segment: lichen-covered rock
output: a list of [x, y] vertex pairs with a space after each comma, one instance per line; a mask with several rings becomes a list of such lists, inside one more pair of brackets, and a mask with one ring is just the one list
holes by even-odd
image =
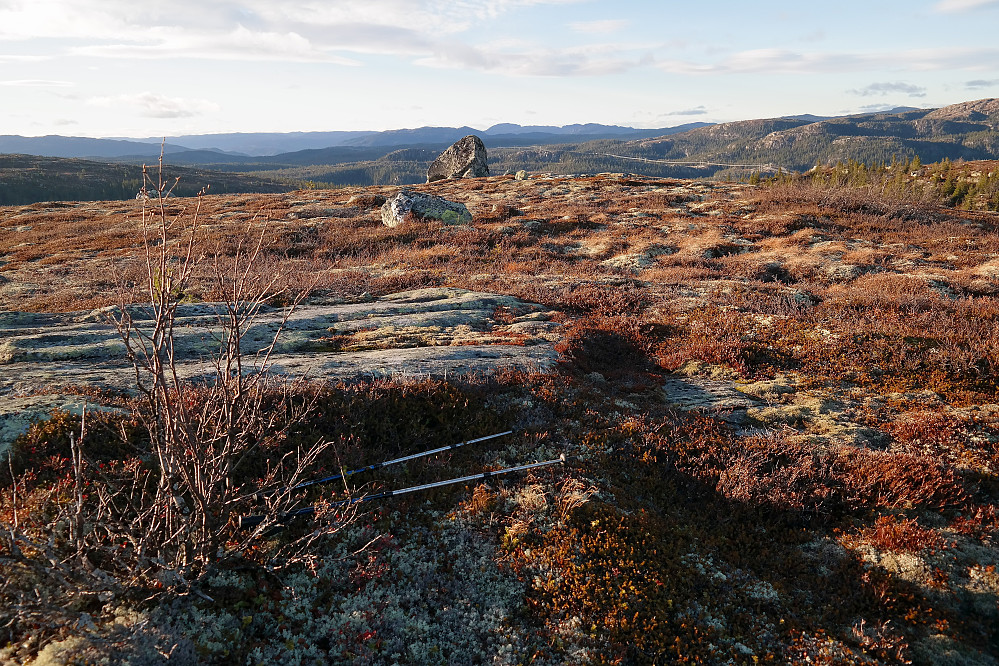
[[384, 203], [381, 209], [382, 221], [384, 225], [393, 228], [403, 224], [410, 213], [421, 218], [441, 221], [447, 224], [466, 224], [471, 222], [472, 216], [464, 204], [458, 203], [433, 195], [403, 190]]
[[[551, 366], [558, 357], [553, 347], [559, 324], [551, 321], [547, 308], [506, 295], [439, 287], [407, 291], [351, 303], [303, 304], [290, 313], [280, 308], [264, 308], [240, 340], [245, 359], [252, 359], [272, 343], [277, 326], [285, 327], [269, 358], [271, 374], [294, 377], [304, 376], [323, 381], [350, 381], [359, 377], [453, 376], [489, 372], [499, 368], [537, 369]], [[6, 448], [34, 419], [46, 417], [54, 408], [79, 413], [86, 401], [88, 412], [99, 408], [73, 392], [85, 385], [120, 392], [135, 392], [135, 373], [114, 325], [107, 318], [113, 309], [62, 313], [0, 312], [0, 465]], [[215, 369], [210, 359], [221, 333], [219, 318], [224, 306], [217, 303], [184, 304], [177, 307], [174, 334], [174, 360], [178, 376], [187, 382], [213, 377]], [[148, 335], [154, 320], [146, 305], [129, 305], [129, 314], [137, 327]]]
[[486, 177], [490, 175], [487, 162], [487, 151], [481, 139], [474, 135], [469, 135], [458, 141], [441, 154], [429, 167], [427, 177], [428, 183], [446, 179], [452, 179]]

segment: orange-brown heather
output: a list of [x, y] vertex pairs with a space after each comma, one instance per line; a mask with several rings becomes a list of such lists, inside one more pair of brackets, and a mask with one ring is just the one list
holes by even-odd
[[[378, 208], [346, 204], [356, 193], [390, 195], [398, 188], [380, 187], [203, 198], [198, 254], [226, 256], [248, 232], [265, 229], [265, 257], [254, 270], [281, 273], [291, 289], [319, 277], [310, 299], [352, 301], [420, 287], [445, 286], [513, 295], [554, 308], [562, 360], [555, 372], [503, 373], [454, 386], [433, 379], [416, 386], [341, 387], [322, 397], [322, 414], [300, 436], [341, 435], [343, 464], [366, 464], [411, 450], [405, 431], [457, 440], [480, 432], [462, 408], [471, 405], [498, 429], [516, 425], [517, 452], [567, 450], [571, 459], [565, 469], [432, 496], [436, 506], [495, 544], [495, 565], [523, 582], [524, 603], [512, 619], [539, 664], [580, 658], [593, 663], [938, 663], [992, 663], [999, 650], [999, 555], [995, 549], [999, 488], [999, 213], [957, 210], [845, 188], [682, 181], [606, 174], [576, 177], [496, 177], [413, 186], [467, 204], [475, 219], [466, 227], [419, 221], [392, 230], [381, 225]], [[140, 302], [145, 272], [140, 202], [97, 202], [0, 208], [0, 310], [82, 311], [112, 304], [118, 289]], [[19, 446], [44, 454], [48, 467], [35, 472], [33, 502], [44, 505], [47, 483], [59, 483], [59, 424], [36, 428]], [[683, 405], [672, 392], [680, 385], [732, 393], [748, 401], [733, 410]], [[217, 299], [207, 273], [196, 275], [184, 299]], [[178, 239], [194, 200], [169, 199]], [[462, 472], [481, 467], [487, 456], [468, 453], [455, 459]], [[584, 500], [566, 500], [566, 480], [595, 491]], [[412, 518], [424, 508], [421, 499], [401, 501], [392, 509]], [[410, 482], [436, 478], [429, 464], [409, 472]], [[387, 532], [398, 527], [386, 511], [373, 521]], [[399, 423], [383, 422], [387, 400]], [[361, 431], [384, 444], [358, 441]]]

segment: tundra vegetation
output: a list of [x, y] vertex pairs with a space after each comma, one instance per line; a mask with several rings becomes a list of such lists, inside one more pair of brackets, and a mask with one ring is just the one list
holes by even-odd
[[[388, 187], [167, 199], [159, 248], [171, 258], [197, 257], [181, 284], [150, 279], [141, 227], [141, 203], [37, 204], [0, 210], [0, 309], [56, 313], [148, 302], [150, 286], [176, 300], [227, 302], [226, 267], [240, 265], [264, 302], [356, 302], [409, 289], [444, 286], [507, 294], [549, 307], [558, 331], [559, 365], [543, 372], [504, 370], [473, 376], [314, 382], [250, 391], [256, 422], [235, 428], [249, 455], [217, 487], [233, 504], [228, 516], [252, 509], [251, 491], [276, 485], [275, 470], [324, 441], [307, 461], [321, 475], [512, 428], [514, 436], [357, 480], [358, 486], [313, 488], [297, 500], [308, 504], [565, 455], [566, 466], [372, 503], [353, 517], [332, 512], [250, 540], [226, 519], [195, 557], [176, 549], [144, 559], [137, 542], [116, 531], [130, 509], [100, 498], [166, 479], [149, 399], [78, 387], [95, 404], [124, 407], [128, 413], [54, 414], [15, 441], [0, 487], [0, 619], [6, 660], [56, 663], [180, 661], [190, 663], [875, 664], [994, 664], [999, 653], [999, 516], [999, 216], [984, 206], [948, 207], [912, 184], [917, 170], [931, 183], [935, 167], [906, 165], [905, 186], [891, 187], [897, 174], [855, 183], [857, 164], [758, 183], [703, 182], [622, 175], [495, 177], [414, 186], [469, 206], [474, 221], [462, 226], [413, 220], [393, 230], [381, 225], [376, 201], [395, 192]], [[195, 415], [216, 414], [210, 387], [167, 390]], [[996, 171], [995, 163], [964, 163], [952, 182]], [[197, 205], [202, 233], [192, 240], [186, 224]], [[95, 505], [109, 517], [75, 522]], [[260, 241], [247, 262], [247, 238]], [[211, 430], [211, 442], [234, 434]]]

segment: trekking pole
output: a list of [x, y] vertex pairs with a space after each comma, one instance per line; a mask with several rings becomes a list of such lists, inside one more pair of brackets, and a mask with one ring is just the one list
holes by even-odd
[[[412, 492], [488, 478], [495, 476], [557, 464], [564, 464], [565, 458], [564, 454], [556, 459], [509, 468], [430, 483], [392, 491], [386, 491], [372, 495], [329, 503], [326, 507], [340, 507], [405, 494]], [[276, 521], [280, 524], [284, 524], [297, 517], [316, 513], [317, 506], [309, 506], [276, 516]], [[258, 526], [269, 517], [265, 515], [240, 516], [238, 524], [240, 529], [248, 529]]]
[[239, 499], [262, 499], [287, 490], [297, 490], [315, 485], [327, 483], [347, 477], [361, 472], [374, 470], [461, 447], [467, 445], [493, 439], [513, 433], [512, 429], [504, 432], [465, 441], [406, 456], [391, 460], [372, 464], [364, 467], [321, 478], [300, 483], [291, 487], [284, 487], [268, 491], [259, 491], [242, 497]]

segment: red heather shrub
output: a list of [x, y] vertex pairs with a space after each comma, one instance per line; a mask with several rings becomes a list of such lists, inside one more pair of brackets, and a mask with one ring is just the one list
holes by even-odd
[[921, 527], [915, 519], [909, 519], [888, 515], [877, 518], [873, 527], [863, 528], [860, 533], [864, 540], [880, 550], [914, 552], [919, 552], [927, 549], [934, 551], [945, 549], [951, 545], [942, 538], [940, 534], [930, 529]]
[[888, 453], [858, 449], [823, 452], [777, 437], [746, 439], [714, 459], [717, 490], [728, 498], [748, 503], [761, 503], [788, 509], [824, 514], [866, 508], [923, 508], [932, 510], [959, 509], [968, 505], [970, 498], [960, 477], [931, 457], [912, 454]]
[[983, 539], [999, 529], [999, 511], [994, 503], [970, 508], [967, 513], [956, 518], [951, 525], [955, 530], [964, 535], [978, 539]]
[[959, 435], [956, 420], [938, 412], [924, 411], [907, 414], [904, 419], [892, 423], [886, 429], [898, 442], [914, 451], [927, 450], [938, 450], [952, 447], [960, 443]]
[[776, 437], [766, 438], [749, 439], [728, 461], [718, 478], [717, 489], [728, 498], [748, 503], [765, 503], [788, 509], [827, 513], [839, 502], [831, 460], [815, 454], [799, 444], [788, 442]]
[[933, 457], [906, 453], [900, 454], [861, 450], [849, 450], [838, 453], [836, 463], [836, 475], [844, 485], [848, 503], [857, 506], [879, 506], [887, 508], [922, 508], [934, 510], [959, 509], [968, 505], [970, 498], [961, 479], [952, 469], [945, 467]]
[[649, 329], [641, 324], [637, 318], [632, 316], [617, 316], [613, 317], [597, 317], [574, 322], [567, 330], [562, 340], [556, 346], [556, 350], [572, 365], [584, 374], [597, 372], [608, 378], [648, 371], [653, 368], [647, 354], [656, 342], [649, 334]]

